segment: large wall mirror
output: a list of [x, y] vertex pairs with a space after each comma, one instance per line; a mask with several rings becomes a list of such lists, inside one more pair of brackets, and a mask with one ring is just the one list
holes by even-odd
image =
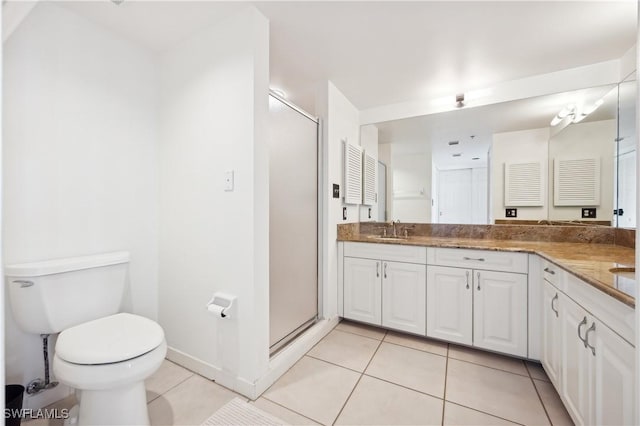
[[518, 222], [524, 223], [574, 222], [635, 228], [635, 178], [636, 174], [635, 107], [636, 79], [634, 73], [621, 83], [478, 107], [458, 110], [407, 119], [378, 123], [379, 197], [377, 221], [400, 220], [404, 222], [481, 224]]

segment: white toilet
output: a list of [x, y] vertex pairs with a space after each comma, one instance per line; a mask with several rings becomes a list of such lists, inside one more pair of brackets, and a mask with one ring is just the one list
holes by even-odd
[[144, 381], [159, 368], [166, 354], [166, 343], [163, 330], [157, 323], [141, 316], [119, 312], [126, 282], [129, 258], [127, 251], [105, 254], [24, 264], [6, 265], [5, 271], [13, 315], [18, 325], [26, 332], [40, 334], [60, 333], [56, 345], [52, 370], [59, 381], [76, 389], [79, 400], [77, 425], [149, 425]]

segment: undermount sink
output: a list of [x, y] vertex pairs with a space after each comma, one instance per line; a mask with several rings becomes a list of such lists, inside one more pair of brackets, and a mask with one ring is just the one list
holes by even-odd
[[609, 269], [609, 271], [615, 275], [635, 280], [635, 268], [633, 267], [617, 267]]
[[395, 241], [393, 240], [404, 241], [408, 239], [408, 238], [400, 236], [386, 236], [372, 235], [368, 235], [367, 238], [375, 239], [380, 240], [384, 240]]

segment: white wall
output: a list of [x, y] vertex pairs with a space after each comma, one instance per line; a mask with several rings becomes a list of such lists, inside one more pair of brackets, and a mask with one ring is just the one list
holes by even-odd
[[393, 191], [391, 196], [393, 204], [392, 212], [390, 219], [405, 222], [414, 222], [427, 223], [431, 222], [432, 160], [430, 147], [426, 147], [422, 144], [396, 143], [391, 145], [391, 162], [393, 177]]
[[[376, 161], [376, 174], [377, 172], [378, 150], [378, 128], [374, 125], [361, 126], [360, 133], [360, 144], [365, 153], [374, 157]], [[378, 204], [377, 202], [370, 205], [363, 205], [360, 209], [360, 222], [373, 221], [378, 221]], [[371, 216], [369, 219], [369, 209], [371, 209]], [[377, 185], [377, 178], [376, 183]]]
[[[491, 149], [490, 176], [491, 212], [490, 216], [492, 220], [505, 219], [504, 188], [504, 162], [530, 162], [539, 161], [543, 163], [543, 181], [547, 176], [547, 171], [549, 136], [549, 128], [536, 129], [494, 134]], [[548, 203], [542, 203], [545, 205], [538, 207], [517, 207], [517, 219], [524, 220], [546, 220], [548, 215]], [[547, 200], [547, 188], [548, 182], [544, 181], [543, 185], [545, 192], [542, 200]]]
[[[200, 373], [247, 395], [251, 394], [254, 382], [268, 369], [269, 304], [268, 259], [268, 157], [267, 148], [269, 28], [267, 20], [252, 7], [248, 6], [234, 17], [204, 31], [174, 47], [161, 57], [160, 218], [160, 247], [159, 318], [171, 349], [169, 356]], [[223, 320], [217, 319], [207, 312], [205, 305], [214, 293], [219, 291], [237, 296], [237, 317]], [[231, 193], [224, 190], [224, 175], [226, 170], [234, 170], [235, 188]]]
[[[4, 262], [8, 264], [120, 250], [131, 251], [130, 285], [127, 301], [128, 309], [153, 319], [157, 313], [157, 243], [158, 231], [157, 208], [156, 83], [154, 58], [145, 51], [102, 30], [93, 24], [52, 3], [40, 2], [4, 45], [3, 108], [3, 192], [3, 242]], [[37, 377], [44, 377], [40, 336], [23, 334], [13, 322], [11, 313], [8, 309], [5, 315], [7, 383], [25, 383]], [[26, 400], [26, 407], [38, 407], [59, 397], [54, 390]]]
[[487, 167], [480, 167], [476, 168], [472, 168], [472, 217], [472, 224], [489, 224], [488, 213], [488, 202], [489, 198], [488, 191], [488, 172]]
[[592, 122], [571, 124], [565, 128], [551, 139], [549, 143], [549, 220], [583, 220], [581, 216], [581, 208], [590, 206], [562, 207], [554, 207], [553, 182], [553, 170], [554, 158], [568, 159], [573, 158], [601, 158], [601, 172], [600, 205], [596, 207], [596, 220], [600, 221], [604, 220], [608, 221], [612, 219], [614, 192], [614, 161], [615, 145], [614, 140], [617, 134], [617, 120], [613, 119]]
[[[354, 142], [359, 141], [360, 126], [359, 121], [359, 112], [355, 107], [331, 82], [327, 81], [318, 86], [316, 111], [321, 120], [321, 131], [323, 151], [322, 155], [324, 174], [322, 178], [326, 186], [325, 201], [322, 214], [324, 231], [321, 254], [322, 270], [322, 311], [318, 314], [325, 319], [334, 318], [337, 314], [337, 224], [359, 222], [359, 205], [344, 205], [343, 200], [344, 185], [343, 170], [343, 138]], [[334, 183], [340, 185], [340, 199], [332, 198], [332, 187]], [[343, 207], [347, 207], [347, 219], [343, 221]]]

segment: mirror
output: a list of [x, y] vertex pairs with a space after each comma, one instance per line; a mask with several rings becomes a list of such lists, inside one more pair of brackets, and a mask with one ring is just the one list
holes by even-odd
[[[519, 222], [524, 223], [547, 223], [551, 221], [572, 221], [635, 227], [635, 218], [630, 212], [635, 212], [635, 77], [618, 85], [609, 85], [473, 108], [469, 108], [407, 119], [378, 123], [378, 159], [387, 176], [378, 183], [379, 202], [377, 217], [368, 220], [428, 223], [463, 223], [478, 224]], [[592, 199], [591, 193], [581, 194], [581, 198], [571, 199], [571, 190], [586, 190], [580, 183], [599, 178], [599, 185], [592, 183], [591, 188], [599, 188], [598, 197]], [[586, 171], [576, 166], [586, 162], [599, 169], [598, 177], [590, 168], [591, 178], [580, 175]], [[595, 216], [583, 217], [583, 208], [595, 209]], [[560, 115], [555, 126], [549, 124], [556, 115]], [[533, 175], [518, 175], [517, 170], [524, 170]], [[517, 179], [522, 179], [524, 186], [518, 190]], [[620, 118], [620, 141], [616, 142]], [[621, 209], [625, 210], [622, 216], [613, 215]], [[513, 208], [516, 216], [506, 216]], [[558, 182], [557, 176], [564, 175], [565, 179]]]
[[616, 182], [615, 192], [617, 202], [615, 207], [614, 224], [619, 227], [630, 228], [636, 228], [636, 102], [637, 84], [636, 73], [633, 73], [619, 85], [618, 108], [618, 137], [616, 141], [615, 152]]

